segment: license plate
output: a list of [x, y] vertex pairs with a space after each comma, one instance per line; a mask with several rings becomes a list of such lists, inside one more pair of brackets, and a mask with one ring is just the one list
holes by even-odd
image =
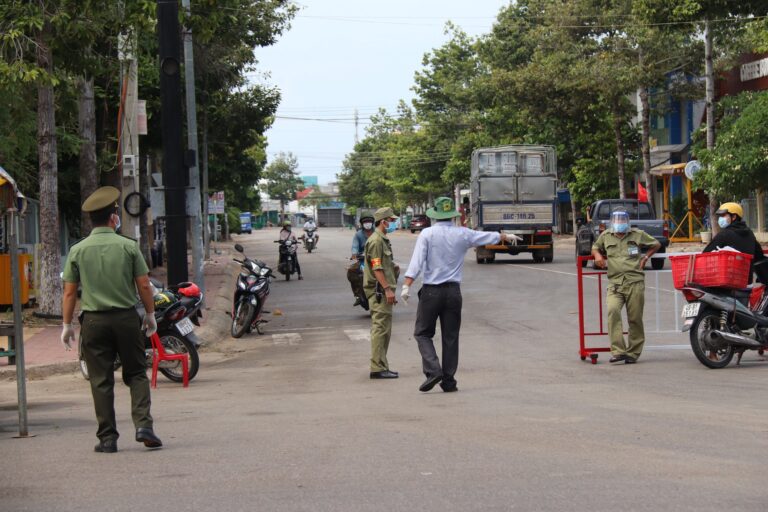
[[184, 336], [190, 333], [194, 330], [194, 324], [187, 318], [185, 318], [180, 321], [176, 323], [176, 327], [182, 336]]
[[695, 318], [698, 314], [701, 304], [700, 302], [695, 302], [684, 305], [682, 312], [682, 318]]

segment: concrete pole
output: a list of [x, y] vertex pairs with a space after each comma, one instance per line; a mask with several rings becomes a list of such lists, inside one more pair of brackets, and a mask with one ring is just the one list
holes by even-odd
[[[193, 277], [194, 282], [199, 286], [201, 292], [205, 293], [204, 278], [204, 251], [202, 238], [203, 234], [201, 213], [202, 211], [201, 204], [200, 183], [198, 161], [199, 157], [194, 70], [194, 60], [191, 30], [185, 26], [183, 32], [185, 79], [188, 148], [194, 153], [194, 162], [189, 162], [189, 172], [190, 188], [187, 194], [187, 212], [191, 219], [191, 242]], [[187, 16], [191, 16], [190, 0], [181, 0]]]
[[[121, 219], [122, 223], [121, 232], [127, 236], [135, 239], [140, 242], [141, 237], [139, 217], [134, 217], [128, 214], [123, 207], [124, 201], [129, 194], [140, 191], [139, 178], [139, 139], [137, 121], [138, 80], [137, 82], [138, 65], [135, 53], [135, 37], [121, 37], [122, 51], [121, 69], [122, 73], [121, 92], [125, 86], [125, 99], [122, 110], [120, 150], [121, 159], [118, 163], [121, 171], [121, 184], [122, 188], [121, 203], [122, 212]], [[132, 174], [127, 174], [129, 170], [123, 160], [128, 156], [132, 157]]]
[[[706, 133], [706, 147], [710, 150], [714, 148], [715, 144], [715, 81], [713, 61], [713, 38], [710, 26], [709, 19], [705, 23], [704, 37], [705, 41], [705, 75], [706, 109], [707, 124]], [[710, 224], [713, 237], [720, 231], [715, 213], [719, 205], [716, 197], [713, 191], [709, 191], [710, 217]]]
[[25, 359], [24, 354], [23, 331], [20, 272], [18, 261], [18, 247], [17, 242], [18, 230], [16, 211], [13, 207], [8, 214], [9, 228], [8, 226], [11, 267], [12, 297], [13, 307], [14, 337], [15, 360], [17, 372], [17, 382], [19, 425], [19, 437], [28, 437], [28, 423], [26, 391]]

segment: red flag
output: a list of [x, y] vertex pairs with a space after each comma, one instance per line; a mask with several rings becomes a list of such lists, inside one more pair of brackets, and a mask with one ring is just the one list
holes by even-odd
[[648, 193], [646, 188], [638, 181], [637, 186], [638, 184], [638, 191], [637, 198], [639, 202], [647, 202], [648, 200]]

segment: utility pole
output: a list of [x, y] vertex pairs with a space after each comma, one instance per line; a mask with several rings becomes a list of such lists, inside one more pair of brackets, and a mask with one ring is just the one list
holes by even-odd
[[354, 116], [355, 132], [355, 138], [354, 140], [356, 145], [359, 141], [358, 128], [358, 110], [359, 109], [355, 108]]
[[162, 168], [165, 199], [167, 259], [167, 278], [170, 285], [188, 280], [186, 208], [186, 195], [187, 178], [182, 157], [181, 132], [182, 122], [180, 90], [179, 34], [178, 5], [176, 1], [157, 0], [159, 52], [160, 62], [161, 124], [163, 153]]
[[[122, 192], [121, 197], [123, 204], [128, 195], [140, 191], [139, 176], [139, 137], [137, 123], [138, 80], [137, 82], [138, 66], [135, 51], [136, 35], [119, 34], [118, 38], [119, 56], [121, 75], [121, 85], [120, 89], [121, 106], [120, 110], [121, 114], [119, 130], [119, 154], [118, 167], [120, 174], [120, 181]], [[141, 237], [139, 217], [130, 216], [124, 207], [121, 210], [122, 233], [139, 241]], [[124, 4], [122, 0], [118, 4], [119, 11], [123, 14]]]
[[[200, 183], [198, 167], [198, 142], [195, 85], [194, 72], [194, 61], [191, 29], [185, 26], [183, 32], [185, 68], [185, 84], [187, 115], [187, 130], [188, 148], [191, 153], [188, 164], [189, 170], [190, 188], [187, 195], [187, 212], [191, 219], [191, 239], [193, 279], [204, 294], [205, 290], [204, 282], [203, 255]], [[190, 0], [182, 0], [182, 4], [186, 12], [187, 17], [191, 16]]]

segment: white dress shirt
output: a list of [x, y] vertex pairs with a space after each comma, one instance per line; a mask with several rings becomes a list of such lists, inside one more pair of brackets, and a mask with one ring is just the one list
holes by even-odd
[[451, 221], [439, 221], [434, 225], [421, 231], [416, 243], [412, 257], [405, 276], [415, 280], [423, 270], [423, 284], [435, 285], [451, 282], [461, 283], [462, 278], [462, 272], [465, 255], [468, 249], [478, 246], [499, 243], [501, 239], [500, 233], [494, 232], [483, 232], [453, 225]]

